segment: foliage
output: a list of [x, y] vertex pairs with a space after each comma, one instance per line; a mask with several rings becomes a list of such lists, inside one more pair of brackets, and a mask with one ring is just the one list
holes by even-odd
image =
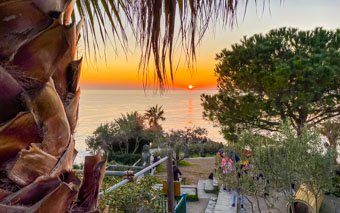
[[166, 149], [160, 149], [162, 150], [153, 152], [154, 157], [155, 156], [160, 156], [158, 157], [162, 158], [166, 156], [168, 156], [168, 150]]
[[187, 195], [187, 199], [186, 197], [187, 201], [191, 202], [198, 201], [199, 200], [198, 195], [194, 194], [196, 195], [188, 194]]
[[[333, 146], [325, 148], [320, 138], [320, 134], [316, 131], [312, 131], [305, 128], [302, 129], [299, 135], [290, 126], [290, 124], [286, 124], [280, 127], [280, 133], [270, 138], [265, 137], [248, 132], [243, 133], [236, 144], [228, 148], [235, 149], [241, 159], [238, 163], [234, 162], [235, 172], [242, 175], [235, 175], [235, 173], [230, 173], [227, 175], [222, 174], [219, 169], [218, 174], [224, 184], [231, 186], [233, 185], [239, 187], [244, 193], [251, 192], [257, 196], [266, 193], [270, 194], [272, 202], [277, 198], [275, 192], [279, 191], [284, 194], [287, 201], [292, 203], [294, 197], [291, 191], [291, 184], [293, 183], [298, 187], [303, 184], [316, 197], [332, 189], [333, 179], [335, 176], [335, 163], [334, 158], [336, 154], [335, 150]], [[243, 153], [245, 149], [251, 149], [251, 157]], [[249, 160], [250, 162], [246, 167], [242, 167], [243, 162]], [[269, 207], [274, 208], [273, 202]], [[218, 158], [217, 165], [221, 162]]]
[[166, 168], [164, 168], [163, 164], [159, 164], [156, 168], [156, 172], [159, 173], [165, 172], [166, 170]]
[[[173, 61], [174, 41], [177, 35], [182, 44], [188, 63], [195, 61], [196, 53], [196, 46], [205, 33], [209, 26], [219, 21], [225, 26], [232, 26], [236, 17], [238, 5], [238, 0], [227, 1], [223, 0], [217, 0], [206, 2], [184, 0], [164, 0], [152, 1], [148, 0], [118, 1], [109, 0], [95, 1], [86, 1], [76, 0], [77, 15], [85, 16], [85, 21], [84, 45], [88, 48], [99, 48], [97, 37], [101, 38], [104, 44], [107, 40], [118, 41], [122, 45], [123, 49], [127, 52], [128, 37], [126, 33], [127, 29], [131, 30], [137, 42], [141, 49], [141, 58], [139, 69], [146, 72], [149, 68], [149, 63], [150, 59], [154, 59], [155, 72], [155, 80], [157, 78], [161, 87], [167, 84], [169, 75], [173, 80]], [[148, 75], [144, 72], [145, 81], [150, 80]], [[110, 39], [109, 34], [110, 30], [114, 38]], [[90, 31], [94, 39], [91, 39], [91, 35], [87, 32]], [[71, 16], [75, 19], [75, 13]], [[92, 46], [89, 41], [93, 41]], [[164, 24], [164, 28], [160, 26]], [[170, 70], [170, 73], [166, 72]]]
[[148, 120], [148, 124], [150, 129], [161, 129], [161, 127], [159, 123], [159, 121], [164, 121], [165, 119], [164, 115], [164, 111], [162, 108], [162, 106], [158, 106], [157, 103], [155, 106], [149, 107], [146, 111], [144, 115], [144, 118]]
[[209, 155], [211, 156], [215, 155], [218, 151], [219, 149], [223, 148], [224, 145], [222, 143], [208, 142], [209, 143], [197, 144], [189, 144], [188, 147], [188, 154], [190, 157], [199, 156], [205, 156]]
[[172, 129], [166, 134], [167, 140], [174, 143], [179, 142], [186, 144], [186, 145], [192, 143], [200, 143], [207, 142], [207, 136], [208, 132], [205, 128], [197, 127], [193, 126], [195, 127], [185, 127], [184, 131], [180, 129], [176, 130]]
[[101, 150], [107, 153], [113, 152], [134, 153], [140, 153], [142, 149], [143, 145], [148, 144], [149, 140], [148, 135], [144, 129], [142, 116], [136, 112], [132, 112], [125, 115], [123, 113], [120, 118], [117, 119], [113, 122], [102, 124], [94, 131], [92, 136], [87, 137], [85, 141], [89, 148], [94, 152]]
[[236, 140], [238, 134], [247, 129], [277, 131], [281, 121], [290, 121], [293, 127], [299, 132], [304, 125], [314, 126], [340, 114], [340, 95], [339, 91], [340, 85], [340, 30], [328, 31], [318, 28], [312, 31], [299, 31], [293, 28], [279, 28], [281, 29], [271, 30], [267, 35], [257, 34], [249, 38], [244, 37], [239, 44], [234, 44], [230, 50], [224, 50], [217, 56], [218, 64], [215, 71], [218, 78], [219, 93], [215, 95], [202, 95], [204, 111], [204, 117], [214, 122], [220, 126], [226, 139], [231, 140]]
[[171, 130], [165, 134], [165, 139], [168, 145], [169, 146], [173, 149], [174, 157], [176, 164], [181, 160], [182, 160], [186, 157], [189, 157], [188, 152], [188, 145], [192, 143], [202, 143], [207, 141], [207, 131], [205, 128], [195, 127], [185, 127], [184, 131], [179, 129], [177, 130]]
[[78, 164], [73, 164], [72, 168], [75, 169], [82, 170], [84, 168], [84, 164], [82, 163]]
[[[109, 153], [108, 154], [108, 161], [114, 161], [118, 164], [127, 165], [132, 165], [141, 158], [141, 154], [125, 153], [115, 152], [111, 152]], [[141, 164], [140, 162], [139, 166]]]
[[[159, 204], [159, 200], [164, 200], [164, 196], [161, 191], [153, 188], [151, 186], [157, 182], [156, 178], [151, 176], [145, 176], [138, 182], [132, 182], [125, 184], [122, 186], [109, 193], [106, 193], [100, 198], [99, 203], [100, 207], [103, 208], [108, 205], [112, 211], [116, 209], [120, 211], [135, 213], [141, 209], [152, 210], [152, 212], [160, 212], [161, 208]], [[112, 186], [122, 180], [121, 178], [104, 177], [103, 186], [102, 186], [104, 191], [108, 188]]]
[[[123, 141], [123, 142], [128, 153], [129, 152], [136, 153], [137, 149], [143, 146], [139, 144], [144, 136], [144, 132], [143, 119], [141, 115], [139, 115], [139, 113], [135, 111], [136, 112], [127, 113], [126, 115], [122, 114], [120, 118], [116, 119], [115, 118], [115, 123], [117, 126], [117, 136], [124, 140]], [[131, 139], [135, 140], [134, 148], [129, 147], [130, 144], [129, 141]]]
[[338, 141], [340, 138], [340, 122], [338, 121], [328, 121], [324, 123], [322, 129], [321, 128], [321, 133], [325, 136], [326, 136], [330, 144], [336, 147], [337, 147]]
[[340, 176], [337, 176], [333, 178], [333, 187], [331, 191], [329, 192], [331, 193], [337, 197], [340, 197]]
[[196, 164], [194, 164], [184, 160], [180, 160], [178, 163], [178, 166], [192, 166]]

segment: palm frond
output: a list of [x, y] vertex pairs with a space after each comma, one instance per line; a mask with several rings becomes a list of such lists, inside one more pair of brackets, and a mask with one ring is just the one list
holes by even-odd
[[[153, 60], [155, 71], [155, 77], [161, 88], [169, 84], [168, 75], [173, 82], [174, 76], [173, 55], [174, 51], [175, 29], [178, 29], [178, 36], [181, 41], [186, 57], [186, 62], [190, 65], [195, 63], [196, 53], [196, 46], [201, 40], [209, 26], [221, 22], [224, 26], [228, 26], [232, 27], [235, 22], [240, 0], [124, 0], [77, 0], [77, 10], [80, 15], [86, 18], [85, 34], [84, 39], [87, 48], [90, 48], [89, 37], [89, 30], [93, 37], [93, 47], [98, 49], [98, 44], [97, 39], [101, 39], [105, 43], [110, 37], [106, 27], [107, 20], [111, 27], [113, 38], [117, 38], [125, 51], [127, 50], [128, 38], [126, 31], [127, 25], [133, 33], [138, 44], [142, 50], [140, 59], [139, 70], [143, 73], [145, 85], [149, 83], [148, 74], [150, 60]], [[244, 0], [246, 8], [249, 0]], [[257, 0], [253, 1], [257, 4]], [[167, 62], [169, 65], [167, 69]]]

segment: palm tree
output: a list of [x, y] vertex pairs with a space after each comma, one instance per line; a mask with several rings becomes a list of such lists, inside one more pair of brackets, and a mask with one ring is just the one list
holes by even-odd
[[[125, 29], [129, 25], [142, 51], [140, 69], [146, 73], [150, 59], [154, 59], [156, 77], [161, 88], [168, 84], [167, 75], [169, 69], [171, 81], [173, 72], [172, 60], [175, 30], [178, 29], [189, 63], [195, 60], [195, 48], [211, 22], [222, 20], [224, 24], [232, 24], [236, 13], [238, 0], [208, 0], [204, 1], [180, 0], [100, 0], [0, 0], [0, 146], [0, 212], [91, 212], [96, 209], [98, 196], [105, 168], [105, 161], [101, 161], [100, 155], [86, 157], [85, 162], [84, 177], [82, 182], [71, 172], [73, 160], [77, 153], [75, 149], [74, 132], [77, 123], [80, 92], [78, 85], [82, 60], [76, 58], [76, 47], [80, 37], [80, 32], [84, 24], [83, 39], [86, 50], [98, 49], [100, 40], [106, 44], [109, 32], [106, 26], [110, 23], [113, 36], [126, 49], [128, 40]], [[165, 31], [160, 30], [163, 22]], [[76, 19], [80, 17], [80, 21], [76, 25]], [[179, 26], [175, 27], [177, 18]], [[167, 71], [167, 62], [170, 66]]]
[[160, 129], [161, 127], [159, 123], [159, 121], [164, 121], [165, 119], [164, 115], [164, 111], [162, 108], [162, 106], [158, 106], [158, 104], [154, 105], [156, 106], [149, 107], [146, 111], [144, 115], [144, 118], [148, 120], [148, 122], [150, 129]]
[[[122, 114], [120, 118], [116, 119], [115, 120], [115, 125], [117, 125], [117, 136], [123, 138], [124, 142], [126, 146], [126, 152], [130, 152], [134, 153], [138, 150], [139, 146], [140, 143], [143, 138], [144, 134], [143, 118], [142, 117], [138, 112], [134, 111], [135, 112], [127, 113], [126, 115]], [[130, 139], [134, 139], [134, 147], [133, 151], [129, 149], [131, 149], [131, 147], [129, 147], [129, 141]]]

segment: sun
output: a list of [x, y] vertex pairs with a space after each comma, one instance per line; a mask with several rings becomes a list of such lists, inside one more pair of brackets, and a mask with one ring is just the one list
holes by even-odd
[[188, 89], [193, 89], [195, 87], [192, 85], [188, 85]]

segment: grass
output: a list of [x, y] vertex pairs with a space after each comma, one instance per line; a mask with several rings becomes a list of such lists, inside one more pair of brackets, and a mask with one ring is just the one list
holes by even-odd
[[156, 172], [159, 173], [166, 171], [166, 170], [163, 166], [163, 164], [159, 164], [156, 168]]
[[[215, 154], [209, 154], [209, 153], [204, 156], [206, 157], [214, 157], [217, 155]], [[194, 158], [197, 158], [202, 157], [198, 154], [195, 154], [190, 157]]]
[[196, 164], [194, 164], [184, 160], [182, 160], [178, 162], [178, 165], [181, 166], [192, 166]]
[[187, 201], [191, 202], [196, 201], [200, 200], [199, 199], [197, 195], [187, 194]]

